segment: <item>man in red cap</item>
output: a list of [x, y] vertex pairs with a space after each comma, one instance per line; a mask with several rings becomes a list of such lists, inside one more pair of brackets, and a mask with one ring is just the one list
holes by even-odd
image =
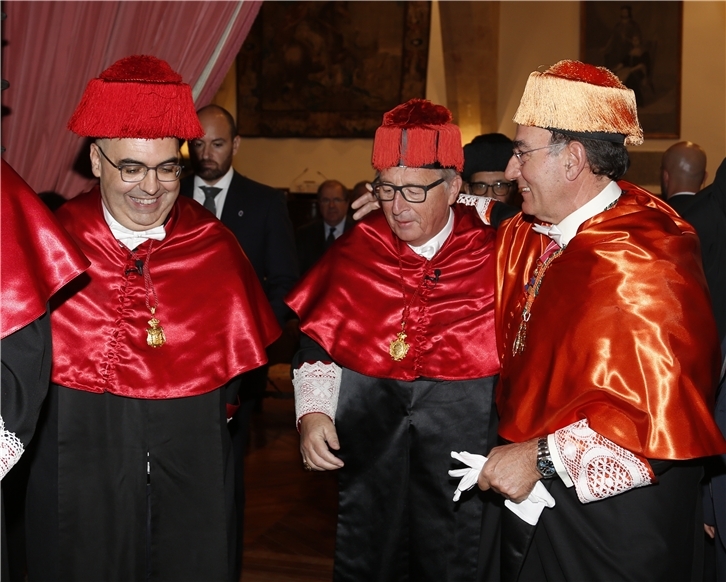
[[383, 209], [340, 237], [286, 299], [301, 319], [302, 348], [293, 361], [295, 394], [303, 463], [307, 470], [339, 470], [339, 509], [334, 576], [336, 580], [436, 582], [498, 579], [498, 506], [476, 491], [465, 492], [458, 504], [451, 500], [457, 483], [445, 475], [454, 466], [451, 451], [487, 452], [495, 443], [497, 419], [493, 404], [493, 387], [499, 367], [493, 332], [494, 264], [494, 230], [481, 228], [478, 218], [464, 207], [451, 208], [460, 190], [463, 159], [460, 133], [446, 108], [416, 98], [388, 112], [375, 136], [372, 161], [378, 174], [371, 187]]
[[231, 232], [192, 200], [179, 199], [180, 140], [202, 136], [189, 87], [165, 62], [150, 56], [131, 56], [118, 61], [89, 83], [68, 127], [79, 135], [96, 138], [90, 147], [91, 166], [100, 185], [64, 204], [57, 216], [92, 264], [87, 272], [65, 288], [51, 306], [54, 355], [47, 415], [38, 432], [38, 448], [32, 465], [28, 493], [28, 571], [30, 580], [231, 580], [234, 576], [234, 537], [233, 467], [226, 421], [237, 402], [237, 376], [266, 362], [265, 348], [280, 332], [254, 273]]
[[712, 417], [714, 391], [720, 367], [717, 336], [694, 230], [663, 202], [633, 185], [617, 183], [630, 164], [625, 146], [642, 143], [634, 95], [609, 70], [573, 61], [562, 61], [544, 72], [532, 72], [514, 120], [519, 124], [505, 178], [517, 181], [523, 199], [522, 212], [498, 228], [496, 316], [497, 342], [502, 368], [497, 394], [500, 436], [510, 443], [493, 449], [478, 478], [481, 489], [493, 489], [516, 503], [526, 498], [538, 483], [544, 483], [555, 502], [532, 527], [508, 511], [502, 517], [502, 577], [506, 580], [688, 580], [699, 578], [703, 537], [699, 483], [703, 471], [698, 458], [725, 452], [726, 445]]

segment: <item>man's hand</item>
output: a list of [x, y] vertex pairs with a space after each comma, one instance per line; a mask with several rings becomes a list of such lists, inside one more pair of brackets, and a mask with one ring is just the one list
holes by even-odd
[[343, 467], [344, 463], [329, 450], [339, 450], [340, 446], [334, 424], [327, 415], [320, 413], [311, 413], [303, 416], [300, 420], [300, 428], [301, 442], [300, 449], [304, 463], [307, 463], [312, 470], [334, 470]]
[[479, 475], [478, 484], [481, 490], [491, 489], [517, 504], [526, 499], [541, 476], [536, 468], [537, 452], [537, 438], [526, 442], [496, 447], [489, 452], [488, 459]]
[[379, 202], [372, 193], [371, 183], [366, 183], [367, 193], [359, 197], [351, 203], [351, 207], [355, 210], [357, 210], [353, 215], [353, 220], [359, 220], [361, 219], [374, 210], [380, 209], [380, 204]]

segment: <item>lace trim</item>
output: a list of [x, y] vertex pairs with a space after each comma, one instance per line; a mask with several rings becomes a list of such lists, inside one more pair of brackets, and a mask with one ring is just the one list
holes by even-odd
[[318, 361], [312, 363], [306, 362], [293, 372], [293, 384], [295, 397], [296, 417], [296, 426], [299, 425], [300, 418], [306, 414], [317, 412], [326, 414], [334, 423], [336, 414], [341, 381], [342, 369], [334, 363], [326, 363]]
[[556, 448], [568, 474], [572, 479], [579, 499], [583, 504], [614, 496], [626, 491], [651, 484], [654, 479], [651, 469], [645, 460], [610, 441], [590, 428], [587, 419], [578, 422], [558, 430], [554, 434]]
[[475, 206], [480, 217], [483, 223], [487, 225], [491, 225], [490, 214], [490, 207], [494, 200], [491, 198], [460, 193], [457, 199], [457, 203], [469, 206]]
[[5, 430], [4, 421], [0, 415], [0, 480], [4, 477], [17, 462], [20, 458], [24, 450], [23, 444], [14, 433]]

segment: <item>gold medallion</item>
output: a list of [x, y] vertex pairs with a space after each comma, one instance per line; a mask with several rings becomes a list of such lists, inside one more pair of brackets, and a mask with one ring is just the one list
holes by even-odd
[[152, 318], [147, 322], [151, 327], [147, 329], [147, 344], [154, 348], [162, 347], [166, 341], [164, 330], [160, 325], [160, 321], [154, 317], [155, 312], [155, 308], [151, 308]]
[[389, 349], [389, 353], [394, 361], [400, 361], [405, 358], [410, 347], [410, 345], [405, 342], [407, 335], [403, 330], [398, 333], [396, 339], [391, 342]]

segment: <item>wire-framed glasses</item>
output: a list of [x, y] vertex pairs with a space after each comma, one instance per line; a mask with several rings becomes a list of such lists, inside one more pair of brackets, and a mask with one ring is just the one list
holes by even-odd
[[122, 181], [130, 183], [142, 182], [150, 169], [156, 171], [157, 179], [161, 182], [173, 182], [179, 179], [183, 166], [177, 163], [166, 163], [153, 167], [149, 167], [142, 164], [133, 164], [125, 163], [118, 165], [111, 161], [101, 148], [96, 143], [96, 146], [106, 160], [115, 168], [119, 170]]
[[520, 165], [520, 166], [524, 165], [528, 158], [523, 157], [536, 151], [549, 148], [560, 145], [562, 144], [550, 144], [548, 145], [524, 151], [513, 150], [513, 154], [517, 159]]

